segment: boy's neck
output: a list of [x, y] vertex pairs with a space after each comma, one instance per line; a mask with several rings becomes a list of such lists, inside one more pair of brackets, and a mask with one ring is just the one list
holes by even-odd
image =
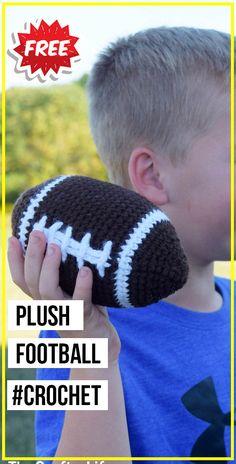
[[189, 269], [189, 274], [187, 282], [184, 287], [163, 300], [168, 302], [187, 309], [199, 312], [211, 312], [219, 310], [222, 305], [222, 296], [216, 291], [215, 287], [213, 269], [213, 263], [206, 266], [194, 266], [190, 264]]

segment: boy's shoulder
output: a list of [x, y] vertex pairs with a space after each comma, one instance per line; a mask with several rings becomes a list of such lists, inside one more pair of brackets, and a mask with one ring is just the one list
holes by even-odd
[[[191, 325], [192, 327], [201, 325], [202, 323], [205, 327], [205, 319], [209, 316], [212, 322], [226, 322], [229, 316], [230, 301], [231, 293], [231, 283], [230, 279], [223, 277], [215, 276], [215, 284], [216, 288], [221, 295], [223, 301], [222, 308], [214, 313], [203, 314], [173, 305], [162, 300], [146, 307], [138, 308], [107, 308], [110, 320], [120, 332], [121, 337], [123, 332], [130, 333], [131, 336], [141, 331], [147, 333], [146, 329], [147, 329], [150, 337], [152, 332], [151, 326], [154, 330], [158, 322], [159, 335], [163, 326], [164, 329], [167, 323], [168, 325], [168, 332], [174, 329], [174, 326], [184, 325], [185, 326]], [[39, 337], [46, 338], [60, 338], [56, 331], [42, 331]]]
[[[225, 303], [229, 300], [231, 293], [231, 280], [228, 278], [223, 277], [219, 276], [215, 276], [215, 285], [217, 289], [221, 294], [223, 299], [224, 304]], [[235, 287], [236, 282], [234, 280], [234, 289]]]
[[211, 312], [195, 311], [178, 306], [166, 301], [162, 300], [146, 307], [140, 308], [108, 308], [108, 312], [110, 320], [117, 330], [122, 342], [122, 347], [129, 347], [132, 352], [136, 343], [140, 346], [153, 346], [153, 350], [157, 351], [157, 346], [159, 343], [158, 350], [162, 351], [163, 344], [174, 345], [178, 341], [180, 332], [183, 346], [185, 340], [187, 348], [190, 338], [198, 337], [200, 332], [207, 334], [215, 334], [222, 333], [223, 327], [228, 330], [230, 319], [231, 284], [229, 279], [215, 276], [215, 287], [222, 297], [222, 304], [218, 311]]

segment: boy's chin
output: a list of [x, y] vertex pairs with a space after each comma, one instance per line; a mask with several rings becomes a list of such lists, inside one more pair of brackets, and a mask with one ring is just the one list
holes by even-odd
[[[218, 255], [216, 259], [215, 260], [215, 261], [220, 262], [229, 262], [231, 259], [231, 254], [230, 250], [230, 249], [226, 251], [228, 252], [223, 253], [220, 255]], [[234, 251], [234, 255], [233, 259], [235, 259], [235, 253]]]
[[[219, 261], [230, 261], [231, 259], [231, 244], [230, 237], [227, 241], [227, 242], [224, 247], [221, 248], [221, 250], [219, 250], [219, 255], [216, 260]], [[233, 258], [235, 261], [235, 251], [234, 249], [234, 254]]]

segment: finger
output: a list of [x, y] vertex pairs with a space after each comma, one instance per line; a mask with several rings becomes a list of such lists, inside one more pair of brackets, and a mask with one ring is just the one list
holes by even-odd
[[46, 254], [42, 265], [39, 283], [39, 292], [42, 299], [49, 299], [60, 300], [64, 299], [64, 295], [59, 285], [59, 271], [61, 260], [61, 252], [60, 247], [54, 244], [50, 244], [47, 248]]
[[34, 299], [40, 299], [39, 286], [39, 282], [42, 264], [44, 259], [44, 255], [46, 246], [46, 238], [42, 232], [38, 231], [33, 231], [30, 235], [25, 257], [24, 273], [25, 277], [25, 281], [30, 291], [31, 295]]
[[91, 315], [92, 309], [92, 303], [91, 299], [92, 297], [92, 293], [93, 275], [91, 270], [89, 267], [83, 266], [78, 273], [74, 290], [73, 297], [74, 300], [83, 300], [84, 302], [84, 314], [87, 319]]
[[24, 276], [24, 260], [23, 253], [21, 245], [19, 241], [16, 237], [11, 237], [8, 241], [8, 261], [11, 274], [13, 282], [25, 293], [29, 295], [30, 295], [30, 292], [26, 284]]
[[106, 307], [99, 305], [97, 305], [98, 310], [107, 318], [108, 318], [108, 312]]

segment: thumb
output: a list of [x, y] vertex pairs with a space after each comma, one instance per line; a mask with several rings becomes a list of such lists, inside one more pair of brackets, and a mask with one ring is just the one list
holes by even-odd
[[92, 309], [92, 303], [91, 299], [92, 297], [92, 293], [93, 275], [91, 269], [88, 267], [83, 266], [79, 271], [77, 277], [74, 291], [73, 296], [73, 300], [83, 300], [84, 302], [84, 313], [85, 313], [87, 317]]

